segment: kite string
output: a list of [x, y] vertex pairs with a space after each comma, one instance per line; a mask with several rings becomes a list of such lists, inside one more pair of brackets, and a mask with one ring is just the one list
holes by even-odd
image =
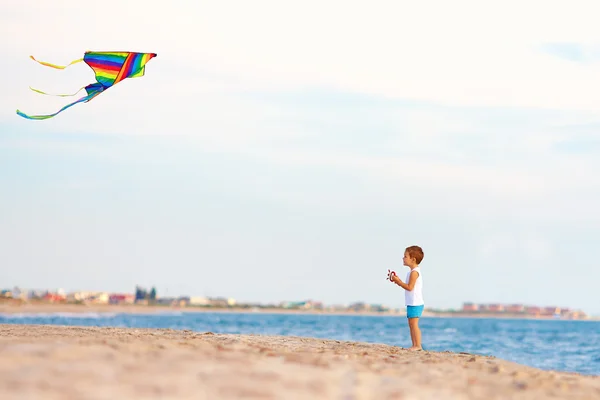
[[75, 64], [79, 62], [83, 61], [83, 58], [75, 60], [69, 63], [68, 65], [64, 66], [57, 65], [46, 62], [41, 61], [37, 60], [32, 56], [30, 56], [31, 59], [37, 62], [42, 65], [50, 67], [57, 69], [64, 69], [71, 65]]

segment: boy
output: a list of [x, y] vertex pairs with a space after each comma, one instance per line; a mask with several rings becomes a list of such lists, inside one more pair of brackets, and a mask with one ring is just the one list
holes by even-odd
[[421, 339], [421, 332], [418, 324], [419, 318], [422, 314], [424, 307], [424, 301], [422, 292], [423, 282], [419, 265], [424, 258], [424, 254], [422, 248], [418, 246], [411, 246], [406, 248], [403, 259], [403, 264], [411, 268], [406, 277], [406, 283], [399, 278], [394, 271], [389, 272], [388, 277], [390, 281], [395, 283], [405, 289], [405, 298], [407, 309], [407, 316], [412, 342], [412, 347], [408, 350], [422, 350]]

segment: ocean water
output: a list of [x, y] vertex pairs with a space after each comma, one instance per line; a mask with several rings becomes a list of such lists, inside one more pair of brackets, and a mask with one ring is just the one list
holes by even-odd
[[[591, 375], [600, 375], [600, 321], [496, 319], [470, 318], [431, 318], [423, 317], [420, 322], [423, 346], [426, 350], [439, 351], [466, 352], [483, 355], [491, 355], [507, 360], [547, 370], [568, 371]], [[410, 348], [411, 343], [406, 318], [399, 316], [321, 315], [296, 314], [177, 312], [165, 312], [156, 314], [81, 314], [77, 313], [31, 314], [0, 314], [0, 324], [45, 324], [79, 326], [152, 328], [187, 329], [199, 332], [303, 336], [310, 337], [386, 344]]]

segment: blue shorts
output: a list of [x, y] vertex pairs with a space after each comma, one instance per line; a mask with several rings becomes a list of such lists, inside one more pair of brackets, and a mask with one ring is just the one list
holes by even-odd
[[421, 317], [424, 307], [424, 305], [420, 305], [418, 306], [407, 306], [407, 318], [417, 318]]

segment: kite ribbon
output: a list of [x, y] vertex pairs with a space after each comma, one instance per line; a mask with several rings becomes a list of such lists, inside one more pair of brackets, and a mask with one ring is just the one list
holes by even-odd
[[27, 119], [34, 120], [44, 120], [52, 117], [69, 108], [74, 105], [82, 102], [86, 102], [90, 100], [101, 93], [101, 91], [97, 91], [87, 95], [81, 98], [76, 101], [65, 106], [55, 113], [47, 115], [30, 116], [24, 113], [19, 110], [16, 111], [18, 115]]
[[32, 56], [30, 56], [31, 59], [37, 62], [42, 65], [50, 67], [57, 69], [64, 69], [71, 65], [78, 63], [83, 61], [83, 58], [78, 59], [71, 62], [67, 65], [65, 66], [61, 66], [37, 60]]
[[38, 93], [51, 96], [64, 97], [69, 97], [74, 96], [82, 90], [86, 88], [85, 86], [83, 87], [82, 87], [76, 92], [72, 94], [52, 94], [46, 93], [37, 89], [30, 87], [31, 90]]

